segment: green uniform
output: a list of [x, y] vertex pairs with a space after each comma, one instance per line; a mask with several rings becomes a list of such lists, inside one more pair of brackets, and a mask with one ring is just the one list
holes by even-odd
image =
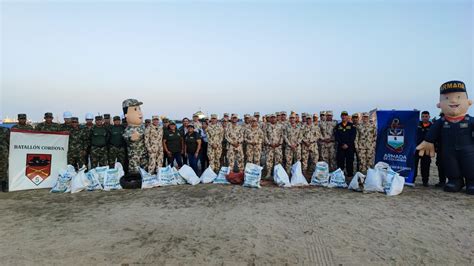
[[73, 166], [77, 169], [81, 168], [82, 166], [86, 164], [85, 158], [84, 158], [89, 140], [89, 136], [86, 130], [82, 128], [75, 128], [71, 127], [69, 131], [69, 142], [67, 158], [68, 164]]
[[9, 144], [10, 136], [9, 129], [8, 129], [4, 127], [0, 127], [0, 182], [3, 181], [7, 181], [8, 179], [8, 164]]
[[33, 127], [31, 125], [27, 124], [23, 125], [17, 124], [18, 125], [14, 125], [12, 128], [16, 129], [25, 130], [33, 130]]
[[62, 123], [64, 124], [60, 124], [60, 131], [70, 131], [72, 128], [73, 127], [69, 124], [68, 124]]
[[107, 145], [109, 137], [109, 133], [106, 127], [102, 126], [93, 126], [90, 132], [90, 148], [91, 164], [92, 168], [99, 166], [104, 166], [108, 165], [107, 153], [108, 153]]
[[42, 122], [42, 123], [37, 124], [35, 128], [36, 131], [56, 132], [61, 131], [61, 125], [53, 122], [51, 123]]
[[115, 161], [120, 162], [123, 166], [125, 163], [126, 152], [125, 147], [125, 142], [123, 138], [123, 134], [124, 130], [123, 126], [120, 125], [118, 126], [113, 125], [109, 127], [108, 128], [110, 136], [109, 141], [109, 148], [108, 155], [109, 165], [112, 166], [115, 164]]

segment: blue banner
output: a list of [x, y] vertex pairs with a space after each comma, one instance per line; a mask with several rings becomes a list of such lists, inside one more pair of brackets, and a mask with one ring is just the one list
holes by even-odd
[[419, 119], [419, 111], [399, 111], [394, 110], [390, 111], [377, 111], [377, 137], [375, 163], [382, 161], [389, 164], [391, 168], [405, 178], [406, 185], [413, 185], [415, 168], [414, 170], [414, 155], [416, 150], [417, 130]]

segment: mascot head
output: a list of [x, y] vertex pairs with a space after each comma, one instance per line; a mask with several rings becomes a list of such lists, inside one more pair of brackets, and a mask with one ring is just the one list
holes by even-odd
[[124, 114], [125, 117], [128, 125], [131, 126], [140, 126], [143, 122], [143, 114], [140, 107], [143, 103], [135, 99], [127, 99], [123, 101], [122, 106]]
[[466, 115], [470, 106], [472, 105], [472, 100], [468, 99], [468, 96], [465, 84], [461, 81], [448, 81], [441, 85], [440, 90], [440, 101], [436, 106], [441, 109], [444, 114], [449, 117], [458, 117]]

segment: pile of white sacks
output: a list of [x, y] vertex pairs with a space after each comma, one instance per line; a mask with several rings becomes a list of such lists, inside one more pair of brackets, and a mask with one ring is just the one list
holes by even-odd
[[[291, 168], [291, 179], [281, 164], [274, 166], [274, 183], [281, 187], [318, 186], [332, 188], [347, 188], [354, 191], [373, 192], [381, 192], [390, 195], [397, 195], [402, 192], [405, 179], [395, 172], [385, 163], [379, 162], [374, 169], [369, 169], [367, 177], [358, 171], [348, 186], [345, 181], [344, 173], [340, 168], [329, 174], [328, 164], [324, 162], [318, 162], [309, 184], [302, 172], [301, 162], [297, 161]], [[120, 180], [124, 173], [121, 163], [116, 163], [114, 169], [107, 166], [95, 168], [86, 173], [85, 167], [76, 172], [73, 166], [69, 165], [66, 170], [60, 171], [57, 182], [50, 192], [61, 193], [102, 190], [108, 191], [121, 189]], [[153, 175], [140, 168], [142, 180], [142, 189], [186, 184], [195, 185], [202, 183], [207, 184], [230, 184], [226, 177], [230, 172], [230, 167], [222, 167], [217, 174], [209, 166], [199, 178], [190, 166], [185, 165], [179, 169], [170, 166], [159, 168], [158, 173]], [[262, 167], [248, 162], [245, 167], [243, 186], [248, 187], [259, 188], [262, 175]]]

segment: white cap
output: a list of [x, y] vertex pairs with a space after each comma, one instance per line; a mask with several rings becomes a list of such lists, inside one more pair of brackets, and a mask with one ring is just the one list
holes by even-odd
[[94, 118], [93, 114], [91, 113], [86, 113], [85, 119], [88, 120], [93, 120]]
[[72, 113], [68, 111], [65, 111], [63, 114], [63, 118], [65, 119], [69, 119], [72, 118]]

